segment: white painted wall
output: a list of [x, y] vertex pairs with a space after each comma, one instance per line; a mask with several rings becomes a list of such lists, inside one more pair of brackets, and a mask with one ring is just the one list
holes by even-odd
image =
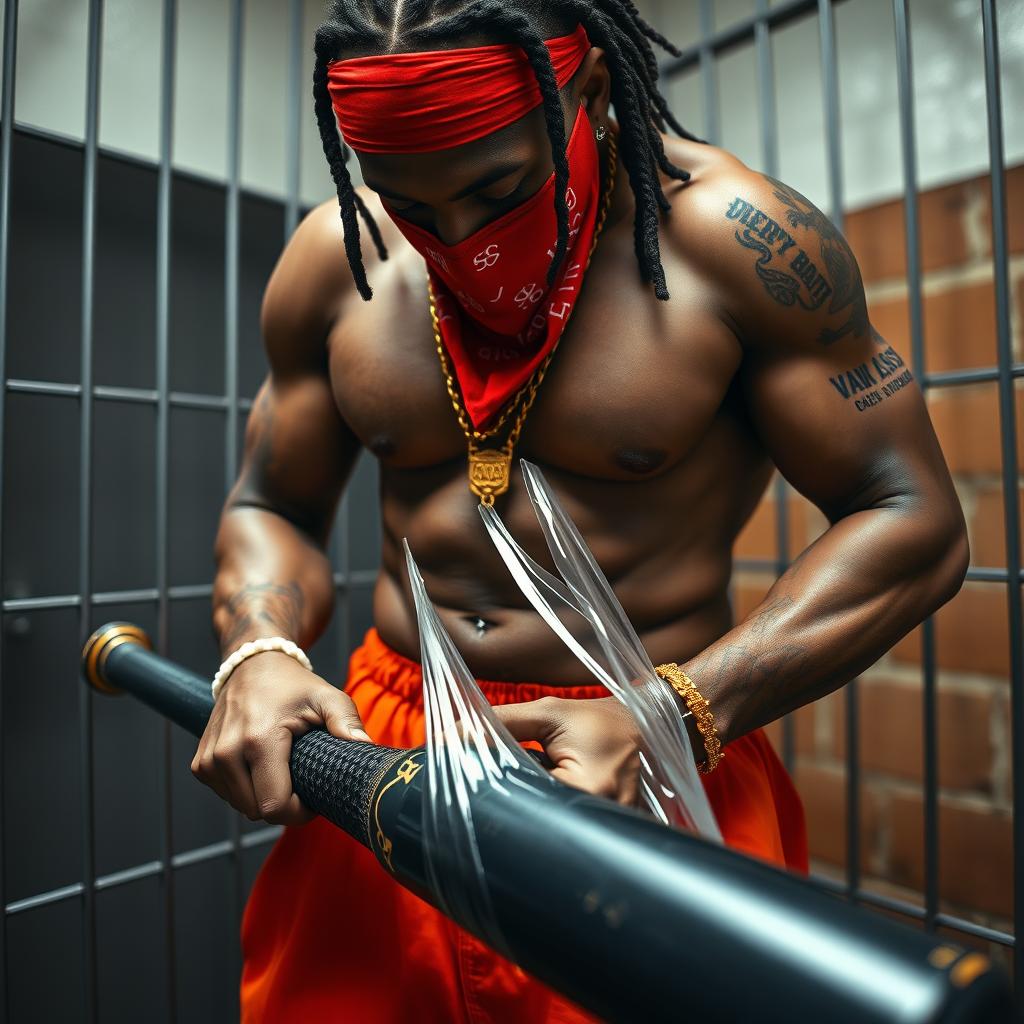
[[[988, 170], [988, 146], [980, 0], [910, 0], [912, 52], [919, 183], [926, 188]], [[903, 192], [898, 99], [891, 0], [848, 0], [834, 7], [839, 80], [844, 207], [857, 208], [899, 195]], [[813, 15], [772, 34], [779, 141], [779, 176], [827, 209], [828, 195], [818, 22]], [[763, 157], [755, 52], [752, 44], [722, 59], [718, 67], [721, 143], [754, 167], [762, 167]], [[1024, 160], [1024, 0], [998, 0], [1005, 146], [1008, 165]], [[637, 0], [639, 8], [677, 44], [685, 48], [699, 40], [698, 0]], [[668, 89], [674, 108], [684, 123], [698, 134], [703, 133], [703, 102], [699, 74], [689, 73]], [[756, 0], [716, 0], [716, 29], [753, 14]]]
[[[173, 160], [178, 167], [216, 178], [226, 177], [229, 88], [229, 0], [178, 0], [177, 55], [175, 73]], [[162, 5], [160, 0], [105, 0], [101, 68], [99, 137], [102, 146], [152, 159], [158, 155], [160, 65], [162, 46]], [[84, 133], [85, 112], [87, 4], [84, 0], [22, 0], [19, 9], [16, 120], [80, 139]], [[287, 116], [291, 6], [283, 0], [244, 0], [241, 177], [243, 186], [274, 196], [286, 192], [288, 129]], [[301, 192], [305, 202], [317, 202], [333, 194], [312, 112], [312, 37], [323, 13], [323, 0], [304, 0], [306, 51], [303, 81], [308, 96], [302, 125]]]
[[[981, 28], [978, 0], [912, 0], [912, 34], [920, 182], [926, 187], [987, 170], [987, 142]], [[846, 0], [835, 8], [839, 69], [845, 206], [857, 207], [901, 194], [902, 180], [891, 0]], [[175, 95], [174, 159], [177, 166], [215, 177], [225, 176], [227, 151], [229, 0], [180, 0]], [[106, 0], [103, 36], [100, 126], [101, 145], [151, 158], [156, 158], [162, 21], [160, 0]], [[16, 119], [79, 138], [83, 133], [87, 5], [85, 0], [22, 0], [20, 7]], [[280, 196], [286, 189], [287, 97], [289, 14], [284, 0], [246, 0], [243, 63], [242, 183], [245, 187]], [[823, 206], [828, 207], [817, 20], [812, 16], [773, 35], [781, 177]], [[754, 167], [762, 164], [762, 141], [754, 50], [750, 45], [720, 60], [717, 75], [722, 143]], [[1024, 0], [999, 0], [1006, 152], [1010, 164], [1024, 160]], [[683, 47], [698, 39], [698, 0], [637, 0], [652, 21]], [[300, 146], [302, 199], [315, 203], [333, 192], [320, 147], [309, 99]], [[667, 89], [680, 119], [699, 134], [704, 131], [699, 75], [688, 74]], [[715, 22], [718, 29], [753, 12], [756, 0], [716, 0]], [[322, 14], [322, 0], [304, 0], [307, 46], [304, 82], [312, 80], [312, 33]]]

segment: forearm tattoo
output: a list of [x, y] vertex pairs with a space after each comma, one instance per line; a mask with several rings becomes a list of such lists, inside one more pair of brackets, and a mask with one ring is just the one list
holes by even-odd
[[297, 639], [301, 631], [304, 596], [297, 582], [293, 581], [285, 585], [271, 583], [247, 584], [226, 600], [224, 607], [228, 615], [228, 622], [220, 637], [222, 649], [233, 649], [245, 638], [256, 631], [266, 635], [268, 630], [291, 639]]
[[[741, 196], [733, 199], [725, 214], [727, 220], [736, 222], [735, 239], [740, 245], [757, 253], [755, 271], [770, 296], [781, 305], [815, 311], [825, 307], [829, 316], [845, 318], [838, 327], [822, 329], [818, 337], [820, 344], [830, 345], [851, 334], [856, 338], [869, 332], [877, 343], [883, 340], [870, 328], [861, 277], [854, 255], [842, 235], [821, 212], [799, 193], [773, 178], [764, 175], [774, 188], [773, 194], [786, 208], [784, 226]], [[800, 231], [801, 241], [809, 231], [817, 238], [817, 255], [802, 248], [789, 229]]]
[[765, 721], [769, 721], [802, 702], [801, 693], [810, 661], [809, 646], [786, 641], [778, 633], [785, 619], [796, 607], [795, 599], [785, 594], [771, 599], [739, 627], [745, 643], [717, 643], [687, 664], [686, 671], [695, 679], [727, 679], [737, 707], [742, 707], [742, 713], [734, 722], [734, 730], [738, 736]]

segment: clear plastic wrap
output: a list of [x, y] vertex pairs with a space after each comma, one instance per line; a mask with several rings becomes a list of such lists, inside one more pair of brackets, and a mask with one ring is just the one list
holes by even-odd
[[420, 635], [426, 738], [427, 780], [423, 790], [424, 868], [441, 910], [487, 940], [496, 950], [510, 956], [507, 944], [497, 924], [487, 887], [487, 873], [480, 857], [473, 819], [471, 795], [486, 787], [495, 792], [509, 786], [532, 787], [541, 798], [555, 781], [516, 740], [499, 720], [433, 608], [407, 541], [403, 542]]
[[[487, 531], [521, 590], [542, 617], [600, 683], [630, 709], [641, 735], [641, 792], [655, 818], [720, 842], [721, 836], [695, 766], [685, 726], [675, 698], [655, 673], [645, 650], [587, 546], [536, 467], [522, 463], [531, 501], [562, 579], [558, 579], [530, 558], [516, 543], [493, 507], [479, 506]], [[424, 866], [429, 885], [441, 910], [508, 956], [511, 952], [495, 916], [472, 809], [482, 796], [499, 798], [513, 787], [543, 802], [559, 784], [514, 738], [494, 712], [435, 611], [407, 541], [404, 546], [420, 636], [426, 740], [426, 773], [422, 811]], [[571, 627], [563, 618], [576, 617]]]
[[[598, 680], [631, 711], [642, 737], [641, 761], [643, 797], [651, 811], [665, 823], [685, 827], [709, 839], [720, 841], [722, 837], [696, 767], [689, 738], [676, 698], [655, 672], [645, 649], [587, 545], [537, 467], [521, 459], [528, 493], [561, 580], [536, 563], [515, 541], [493, 507], [478, 506], [491, 539], [524, 595], [557, 635]], [[595, 642], [583, 642], [558, 614], [558, 602], [585, 617]]]

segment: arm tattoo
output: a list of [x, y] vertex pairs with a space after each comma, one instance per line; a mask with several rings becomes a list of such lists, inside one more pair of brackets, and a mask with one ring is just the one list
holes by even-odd
[[704, 676], [727, 677], [735, 693], [742, 694], [743, 713], [738, 732], [742, 734], [759, 722], [776, 717], [770, 710], [794, 702], [788, 695], [798, 693], [810, 658], [810, 648], [794, 643], [772, 643], [773, 633], [796, 606], [795, 600], [785, 594], [771, 599], [743, 623], [749, 643], [716, 644], [688, 664], [687, 671], [697, 680]]
[[914, 379], [911, 370], [905, 367], [904, 360], [890, 345], [874, 356], [871, 360], [838, 372], [828, 378], [832, 387], [843, 401], [853, 405], [858, 412], [863, 412], [878, 405], [911, 383]]
[[247, 584], [225, 601], [225, 607], [230, 616], [230, 621], [221, 638], [221, 646], [226, 649], [233, 648], [248, 634], [255, 630], [265, 631], [270, 629], [291, 639], [297, 639], [301, 631], [302, 614], [304, 607], [304, 594], [296, 581], [285, 585], [271, 583]]
[[[826, 217], [804, 197], [780, 181], [764, 175], [774, 187], [773, 194], [786, 208], [784, 226], [738, 195], [726, 210], [726, 219], [737, 222], [735, 237], [739, 244], [758, 253], [755, 270], [769, 295], [778, 303], [814, 311], [824, 307], [830, 316], [844, 316], [843, 324], [835, 328], [823, 328], [817, 339], [822, 345], [831, 345], [850, 333], [856, 338], [869, 332], [876, 342], [881, 340], [869, 326], [862, 281], [854, 256], [843, 236]], [[818, 237], [818, 253], [816, 257], [800, 247], [787, 228], [813, 232]]]

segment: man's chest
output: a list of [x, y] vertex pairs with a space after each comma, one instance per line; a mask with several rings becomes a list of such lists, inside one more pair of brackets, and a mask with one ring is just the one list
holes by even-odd
[[[518, 451], [583, 475], [611, 479], [636, 479], [662, 472], [689, 456], [720, 413], [741, 356], [735, 338], [710, 310], [697, 289], [660, 304], [631, 276], [625, 283], [610, 264], [592, 267], [586, 285], [525, 423]], [[340, 410], [359, 439], [385, 463], [405, 469], [428, 468], [465, 456], [466, 443], [449, 396], [428, 311], [425, 282], [397, 274], [379, 285], [373, 301], [350, 308], [330, 339], [331, 379]]]

